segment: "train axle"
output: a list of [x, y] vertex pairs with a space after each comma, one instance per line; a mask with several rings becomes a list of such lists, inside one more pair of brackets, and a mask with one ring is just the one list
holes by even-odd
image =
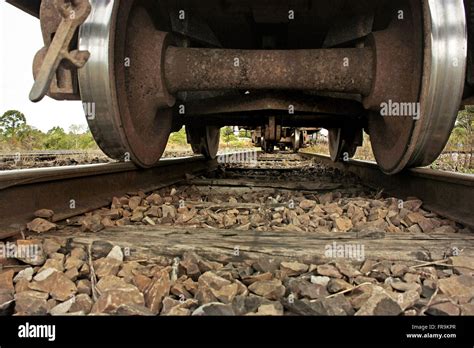
[[372, 85], [374, 58], [372, 50], [367, 48], [304, 50], [287, 50], [283, 51], [267, 50], [238, 50], [185, 48], [169, 47], [166, 53], [165, 70], [165, 78], [170, 92], [241, 89], [250, 90], [268, 89], [279, 90], [312, 90], [354, 93], [365, 95], [370, 93]]

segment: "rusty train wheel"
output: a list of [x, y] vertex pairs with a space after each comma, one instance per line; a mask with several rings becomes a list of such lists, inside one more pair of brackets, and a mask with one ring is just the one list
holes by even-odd
[[335, 162], [339, 161], [345, 158], [351, 158], [356, 154], [357, 147], [354, 134], [352, 134], [346, 129], [339, 128], [337, 129], [330, 129], [328, 136], [329, 149], [331, 160]]
[[[466, 65], [467, 39], [464, 7], [462, 1], [454, 0], [405, 1], [405, 21], [400, 21], [395, 10], [390, 28], [373, 34], [372, 43], [377, 49], [377, 65], [373, 94], [377, 95], [380, 90], [392, 84], [396, 89], [385, 91], [385, 96], [392, 96], [383, 100], [365, 100], [366, 106], [371, 103], [371, 109], [378, 106], [386, 112], [371, 112], [368, 121], [368, 129], [374, 154], [381, 169], [388, 174], [395, 174], [408, 167], [426, 166], [433, 162], [439, 155], [446, 144], [455, 122], [463, 91]], [[413, 108], [406, 116], [399, 110]]]
[[295, 128], [293, 133], [292, 136], [292, 142], [293, 152], [296, 153], [300, 150], [302, 144], [302, 140], [304, 140], [300, 137], [302, 137], [301, 130], [297, 128]]
[[165, 34], [156, 30], [152, 21], [144, 8], [134, 6], [134, 1], [111, 1], [91, 0], [92, 12], [86, 22], [81, 26], [79, 34], [79, 48], [91, 52], [91, 58], [84, 68], [79, 70], [79, 81], [81, 94], [90, 128], [98, 144], [107, 155], [118, 160], [130, 160], [142, 167], [151, 167], [158, 162], [166, 146], [172, 125], [172, 109], [173, 99], [168, 95], [163, 95], [159, 82], [156, 61], [160, 59], [169, 40]]
[[216, 159], [219, 147], [220, 137], [220, 127], [214, 127], [210, 126], [206, 127], [192, 126], [190, 127], [186, 127], [186, 131], [188, 139], [188, 143], [190, 143], [192, 149], [195, 154], [200, 154], [209, 159]]

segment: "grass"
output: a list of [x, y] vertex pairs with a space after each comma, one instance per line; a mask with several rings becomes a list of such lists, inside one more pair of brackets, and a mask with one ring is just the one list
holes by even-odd
[[[474, 174], [474, 168], [468, 166], [469, 158], [469, 154], [462, 154], [454, 155], [446, 153], [442, 153], [434, 163], [430, 165], [430, 168], [437, 170], [456, 172], [468, 174]], [[375, 161], [375, 157], [371, 148], [370, 139], [367, 135], [364, 135], [364, 145], [358, 148], [356, 153], [354, 159], [370, 161]], [[311, 153], [318, 153], [326, 155], [329, 155], [329, 149], [328, 144], [319, 142], [304, 150]], [[449, 148], [450, 144], [448, 143], [445, 150]]]

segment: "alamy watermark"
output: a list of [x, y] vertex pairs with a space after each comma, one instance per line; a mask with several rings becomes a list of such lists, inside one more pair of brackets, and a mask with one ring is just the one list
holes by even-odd
[[45, 338], [51, 342], [55, 341], [56, 337], [56, 326], [53, 324], [49, 325], [47, 324], [43, 325], [31, 324], [27, 321], [24, 325], [19, 325], [18, 330], [18, 338], [32, 338], [36, 339], [41, 338]]
[[0, 258], [4, 258], [6, 259], [10, 258], [23, 259], [35, 260], [39, 259], [42, 254], [42, 249], [41, 244], [21, 245], [17, 245], [14, 243], [8, 242], [5, 244], [0, 244]]
[[362, 244], [342, 244], [334, 242], [331, 244], [327, 244], [325, 247], [325, 257], [330, 258], [338, 258], [353, 259], [359, 261], [365, 261], [365, 246]]
[[218, 155], [217, 160], [219, 164], [240, 164], [257, 165], [258, 157], [258, 150], [240, 150], [236, 151], [230, 150], [226, 150], [225, 152]]
[[420, 103], [414, 102], [395, 102], [391, 100], [387, 102], [382, 102], [380, 105], [381, 110], [380, 111], [381, 116], [398, 116], [411, 117], [415, 120], [418, 120], [420, 118], [421, 108]]

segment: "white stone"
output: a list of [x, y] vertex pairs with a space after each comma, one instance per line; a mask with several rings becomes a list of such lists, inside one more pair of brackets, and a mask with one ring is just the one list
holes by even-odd
[[25, 279], [28, 281], [31, 281], [34, 273], [34, 269], [31, 267], [29, 267], [21, 271], [14, 277], [13, 281], [16, 283], [20, 280]]
[[321, 285], [326, 287], [330, 280], [330, 278], [326, 276], [316, 276], [312, 275], [310, 281], [312, 282], [310, 283]]
[[122, 251], [120, 247], [118, 246], [114, 246], [107, 256], [107, 258], [111, 258], [117, 260], [121, 262], [123, 262], [124, 256]]
[[33, 279], [36, 281], [42, 281], [46, 279], [55, 272], [57, 272], [57, 270], [53, 268], [47, 268], [36, 275]]
[[76, 299], [77, 298], [73, 297], [72, 298], [64, 302], [57, 305], [50, 310], [50, 314], [54, 316], [55, 315], [63, 315], [67, 313], [70, 309], [73, 303], [74, 304]]

